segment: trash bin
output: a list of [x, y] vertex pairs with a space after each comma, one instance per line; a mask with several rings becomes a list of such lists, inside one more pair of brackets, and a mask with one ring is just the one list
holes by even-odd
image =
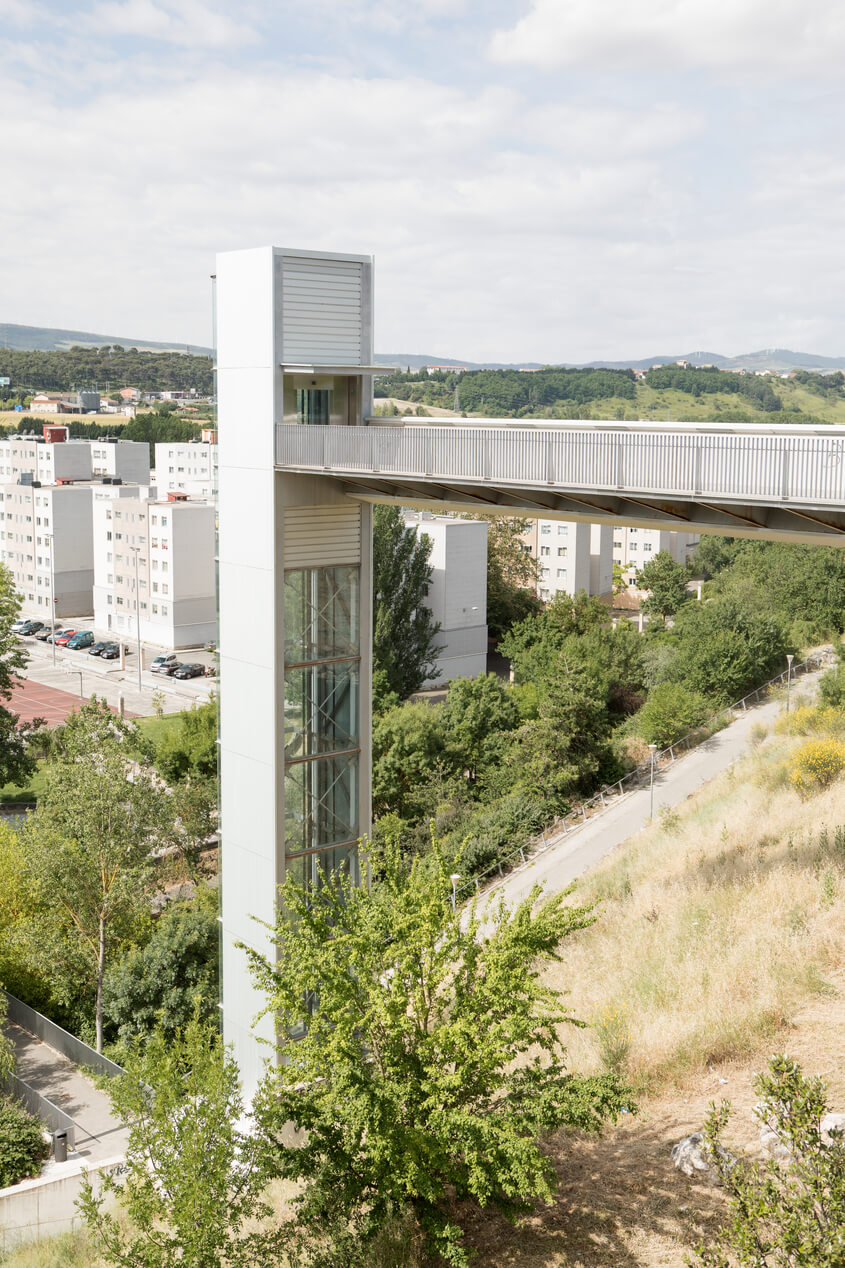
[[67, 1160], [68, 1150], [68, 1131], [65, 1129], [53, 1131], [53, 1157], [56, 1162], [63, 1162]]

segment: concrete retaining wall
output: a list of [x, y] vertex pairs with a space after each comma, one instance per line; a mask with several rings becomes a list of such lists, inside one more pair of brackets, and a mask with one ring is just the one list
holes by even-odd
[[89, 1165], [75, 1158], [63, 1163], [49, 1163], [42, 1177], [24, 1181], [14, 1186], [0, 1189], [0, 1254], [23, 1242], [39, 1240], [73, 1230], [83, 1223], [76, 1207], [84, 1171], [89, 1172], [96, 1193], [103, 1177], [110, 1174], [121, 1174], [126, 1164], [121, 1155]]

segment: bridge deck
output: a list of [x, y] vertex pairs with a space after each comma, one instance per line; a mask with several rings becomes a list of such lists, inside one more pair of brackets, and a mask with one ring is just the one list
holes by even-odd
[[369, 500], [481, 507], [567, 518], [747, 535], [763, 535], [845, 545], [845, 428], [742, 426], [600, 422], [545, 422], [406, 419], [362, 427], [310, 427], [281, 425], [276, 428], [276, 466], [288, 471], [318, 473], [341, 480], [348, 493]]

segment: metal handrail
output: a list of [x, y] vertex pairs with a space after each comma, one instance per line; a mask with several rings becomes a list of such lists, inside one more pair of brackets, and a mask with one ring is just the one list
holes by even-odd
[[[474, 876], [457, 888], [456, 895], [479, 890], [485, 879], [497, 872], [497, 878], [504, 878], [505, 872], [526, 864], [533, 858], [558, 844], [559, 840], [547, 841], [547, 833], [556, 836], [562, 840], [589, 820], [605, 812], [636, 787], [640, 787], [650, 777], [652, 766], [651, 761], [636, 767], [614, 783], [605, 785], [588, 799], [578, 802], [563, 816], [557, 816], [549, 827], [510, 854]], [[680, 755], [708, 739], [723, 719], [739, 710], [746, 712], [750, 704], [759, 704], [763, 693], [785, 682], [790, 672], [788, 668], [738, 701], [716, 712], [699, 728], [654, 755], [655, 770], [662, 761], [664, 767], [673, 764]], [[836, 659], [834, 653], [827, 651], [811, 656], [791, 669], [792, 678], [818, 668]], [[576, 820], [570, 828], [566, 822], [571, 819]]]

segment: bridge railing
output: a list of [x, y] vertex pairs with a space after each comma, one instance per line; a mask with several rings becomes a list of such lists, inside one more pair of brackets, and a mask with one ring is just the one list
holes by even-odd
[[707, 433], [679, 426], [677, 431], [614, 428], [613, 423], [588, 428], [564, 423], [548, 427], [388, 425], [357, 427], [276, 425], [276, 464], [293, 470], [355, 475], [367, 474], [514, 486], [546, 487], [612, 493], [627, 490], [639, 494], [731, 498], [746, 502], [840, 504], [845, 500], [845, 437], [837, 433], [822, 435], [803, 429], [784, 428], [773, 434], [756, 430]]
[[[558, 844], [585, 823], [608, 810], [630, 792], [648, 785], [653, 770], [650, 761], [636, 767], [612, 784], [604, 786], [590, 798], [576, 802], [566, 814], [558, 817], [537, 836], [462, 884], [456, 891], [457, 897], [479, 890], [490, 881], [503, 878], [506, 873], [526, 864], [533, 858]], [[664, 770], [690, 749], [699, 746], [717, 730], [735, 720], [736, 713], [743, 713], [769, 696], [771, 692], [787, 683], [789, 671], [785, 670], [732, 705], [727, 706], [711, 716], [701, 727], [654, 755], [654, 773]], [[792, 666], [791, 675], [793, 679], [835, 661], [836, 657], [832, 651], [823, 651], [810, 656], [804, 661]]]

